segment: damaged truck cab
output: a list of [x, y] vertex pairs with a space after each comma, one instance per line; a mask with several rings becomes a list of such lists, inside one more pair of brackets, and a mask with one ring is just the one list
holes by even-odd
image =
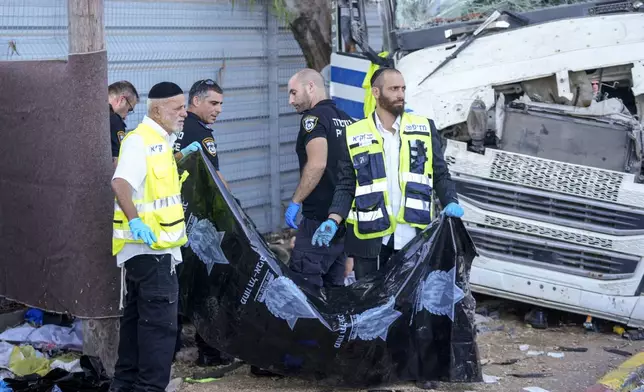
[[473, 291], [620, 322], [644, 328], [644, 184], [642, 118], [644, 111], [644, 5], [642, 1], [606, 2], [556, 2], [498, 1], [382, 0], [377, 4], [383, 28], [383, 51], [389, 52], [385, 59], [368, 46], [365, 0], [333, 0], [333, 47], [330, 91], [338, 106], [356, 118], [363, 118], [364, 78], [373, 63], [394, 65], [406, 77], [406, 110], [434, 119], [443, 137], [445, 155], [465, 213], [463, 219], [479, 251], [470, 275]]

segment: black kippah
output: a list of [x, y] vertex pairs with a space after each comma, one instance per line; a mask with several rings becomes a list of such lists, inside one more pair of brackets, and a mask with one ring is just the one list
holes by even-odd
[[160, 82], [152, 87], [149, 92], [148, 98], [153, 99], [160, 99], [172, 97], [183, 94], [183, 90], [176, 84], [171, 82]]
[[370, 85], [373, 86], [375, 82], [380, 76], [382, 74], [386, 71], [389, 70], [393, 69], [394, 68], [386, 67], [380, 67], [375, 71], [370, 80]]

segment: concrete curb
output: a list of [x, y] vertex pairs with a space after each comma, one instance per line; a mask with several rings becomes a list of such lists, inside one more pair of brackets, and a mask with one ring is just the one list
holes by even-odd
[[604, 376], [594, 385], [584, 391], [586, 392], [629, 392], [639, 386], [642, 380], [644, 380], [644, 352], [640, 352], [619, 365], [618, 368], [608, 373]]

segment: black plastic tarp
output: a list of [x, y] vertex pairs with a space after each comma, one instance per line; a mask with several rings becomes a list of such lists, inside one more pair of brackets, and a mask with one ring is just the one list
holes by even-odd
[[189, 242], [184, 249], [184, 263], [179, 271], [182, 309], [207, 343], [234, 357], [279, 374], [323, 381], [334, 386], [360, 387], [378, 385], [407, 380], [424, 381], [477, 382], [482, 379], [473, 321], [474, 301], [469, 290], [469, 272], [476, 250], [461, 220], [442, 217], [416, 237], [381, 270], [350, 286], [315, 291], [297, 282], [288, 269], [271, 251], [259, 232], [216, 175], [211, 165], [197, 153], [180, 163], [180, 169], [190, 172], [182, 190]]

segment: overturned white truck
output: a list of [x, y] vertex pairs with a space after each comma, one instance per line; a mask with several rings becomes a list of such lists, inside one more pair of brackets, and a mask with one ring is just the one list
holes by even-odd
[[383, 26], [383, 50], [390, 54], [383, 60], [368, 46], [364, 0], [334, 1], [333, 47], [330, 92], [340, 107], [356, 118], [363, 118], [363, 80], [372, 62], [391, 63], [404, 74], [407, 88], [406, 109], [433, 119], [442, 133], [446, 157], [465, 212], [463, 219], [475, 242], [480, 256], [475, 259], [471, 274], [473, 291], [644, 327], [644, 187], [642, 117], [644, 110], [644, 6], [641, 1], [605, 2], [493, 1], [381, 0], [378, 5]]

